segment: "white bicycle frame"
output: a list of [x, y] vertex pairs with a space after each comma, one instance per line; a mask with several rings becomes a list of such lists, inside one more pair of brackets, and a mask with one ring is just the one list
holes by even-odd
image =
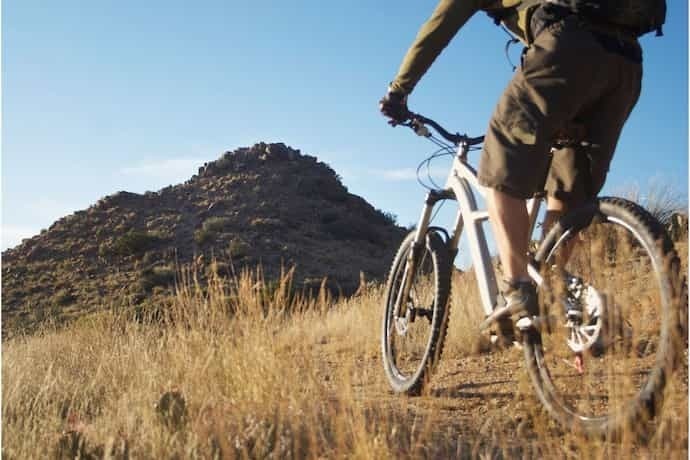
[[[488, 211], [478, 208], [474, 190], [486, 199], [487, 189], [478, 183], [476, 170], [466, 161], [470, 146], [465, 142], [460, 142], [444, 190], [431, 190], [428, 194], [418, 224], [412, 250], [409, 254], [403, 280], [402, 287], [396, 300], [397, 311], [404, 315], [405, 311], [400, 309], [402, 299], [407, 298], [410, 288], [409, 281], [415, 269], [416, 256], [424, 245], [434, 206], [441, 200], [454, 200], [458, 202], [459, 207], [455, 220], [453, 231], [449, 236], [448, 247], [452, 258], [456, 254], [462, 232], [466, 227], [468, 243], [475, 271], [483, 309], [487, 316], [493, 312], [497, 304], [498, 290], [495, 274], [492, 264], [483, 226], [483, 222], [489, 219]], [[543, 197], [538, 195], [526, 202], [529, 219], [529, 236], [533, 233]], [[537, 269], [530, 264], [527, 269], [531, 276], [539, 286], [542, 280]]]

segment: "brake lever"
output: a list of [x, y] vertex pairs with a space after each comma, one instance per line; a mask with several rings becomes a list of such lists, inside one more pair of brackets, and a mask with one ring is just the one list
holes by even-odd
[[420, 136], [425, 137], [430, 137], [431, 133], [427, 127], [422, 123], [415, 120], [415, 121], [412, 122], [411, 126], [415, 133]]
[[416, 134], [422, 137], [431, 137], [431, 133], [427, 127], [414, 113], [410, 112], [411, 118], [406, 124], [406, 126], [410, 127]]
[[399, 125], [409, 127], [418, 135], [422, 137], [431, 137], [431, 133], [425, 124], [420, 120], [419, 120], [413, 112], [409, 112], [410, 118], [406, 121], [400, 122], [393, 119], [388, 119], [388, 124], [394, 127]]

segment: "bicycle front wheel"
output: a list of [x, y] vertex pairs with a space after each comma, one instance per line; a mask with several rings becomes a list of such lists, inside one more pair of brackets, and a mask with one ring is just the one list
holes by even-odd
[[396, 309], [396, 302], [401, 290], [408, 257], [413, 249], [414, 239], [416, 232], [412, 231], [403, 241], [394, 259], [388, 279], [382, 329], [382, 351], [384, 368], [390, 384], [394, 391], [414, 395], [421, 393], [441, 355], [446, 334], [448, 314], [447, 305], [450, 292], [451, 263], [445, 243], [436, 232], [430, 231], [426, 236], [423, 247], [419, 248], [411, 281], [411, 286], [408, 297], [402, 300], [400, 307]]
[[542, 318], [546, 319], [538, 331], [530, 329], [524, 336], [524, 348], [528, 371], [540, 399], [550, 414], [567, 427], [587, 434], [602, 435], [618, 433], [623, 429], [644, 429], [646, 420], [653, 417], [661, 402], [664, 386], [674, 364], [674, 341], [678, 328], [678, 282], [679, 260], [663, 227], [646, 211], [635, 203], [617, 198], [603, 198], [565, 216], [548, 234], [537, 253], [543, 279], [539, 292]]

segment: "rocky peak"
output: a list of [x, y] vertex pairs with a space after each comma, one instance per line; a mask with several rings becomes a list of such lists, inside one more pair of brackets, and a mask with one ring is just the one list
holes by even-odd
[[161, 304], [174, 293], [177, 269], [182, 265], [204, 261], [198, 268], [203, 279], [213, 259], [228, 267], [227, 274], [260, 265], [268, 278], [276, 277], [284, 267], [295, 266], [295, 286], [318, 286], [325, 276], [334, 292], [347, 294], [355, 291], [362, 275], [367, 279], [382, 279], [395, 249], [405, 233], [388, 215], [376, 209], [360, 197], [350, 194], [333, 169], [313, 156], [305, 155], [284, 143], [262, 143], [225, 152], [216, 160], [205, 164], [185, 183], [142, 194], [121, 191], [103, 198], [87, 209], [60, 219], [44, 232], [3, 253], [3, 320], [3, 327], [33, 322], [49, 313], [62, 318], [107, 306]]

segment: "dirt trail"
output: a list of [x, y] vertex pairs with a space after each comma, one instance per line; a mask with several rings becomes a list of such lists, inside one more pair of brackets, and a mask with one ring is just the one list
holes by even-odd
[[[356, 357], [351, 375], [336, 377], [350, 379], [354, 395], [365, 406], [385, 407], [390, 409], [391, 416], [404, 424], [415, 424], [421, 430], [431, 430], [439, 441], [431, 457], [443, 458], [448, 455], [473, 458], [481, 453], [492, 458], [515, 457], [535, 458], [592, 455], [592, 445], [566, 432], [544, 412], [534, 393], [525, 368], [522, 349], [511, 349], [463, 357], [443, 356], [424, 396], [410, 397], [394, 394], [388, 385], [379, 355], [371, 353]], [[625, 456], [632, 454], [654, 457], [661, 454], [665, 457], [671, 452], [678, 458], [688, 458], [687, 433], [678, 433], [678, 426], [673, 433], [659, 433], [658, 426], [669, 427], [669, 418], [665, 414], [655, 423], [656, 433], [649, 443], [637, 442], [632, 445], [596, 443], [595, 451], [606, 455]], [[342, 356], [358, 353], [345, 343], [334, 343], [316, 352], [324, 364], [322, 371], [328, 384], [335, 387], [336, 379], [332, 377], [342, 373]], [[688, 363], [686, 351], [678, 371], [674, 374], [671, 384], [673, 395], [667, 398], [674, 414], [685, 411], [685, 425], [687, 429], [688, 385]], [[671, 437], [670, 444], [659, 446], [659, 436]]]

